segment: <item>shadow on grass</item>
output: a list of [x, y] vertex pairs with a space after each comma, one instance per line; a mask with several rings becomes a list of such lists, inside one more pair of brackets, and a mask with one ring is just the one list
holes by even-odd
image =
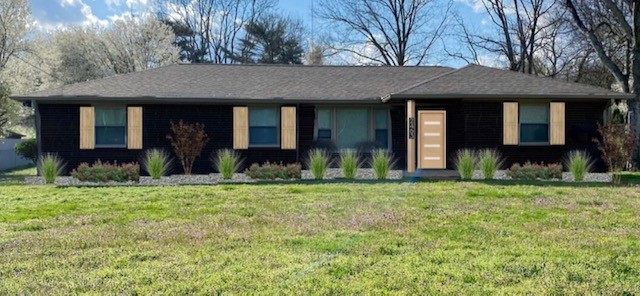
[[[246, 185], [276, 185], [280, 184], [285, 185], [311, 185], [334, 184], [372, 184], [390, 184], [413, 183], [429, 183], [458, 182], [462, 182], [464, 181], [448, 180], [442, 180], [407, 178], [391, 180], [356, 180], [342, 179], [320, 180], [298, 180], [276, 181], [264, 180], [253, 183], [249, 183]], [[528, 186], [551, 187], [616, 187], [612, 183], [592, 182], [569, 182], [547, 181], [512, 180], [511, 180], [473, 180], [464, 182], [490, 185], [507, 186]]]
[[13, 185], [23, 185], [24, 183], [25, 177], [32, 176], [36, 176], [36, 171], [34, 166], [24, 166], [5, 171], [0, 171], [0, 186]]

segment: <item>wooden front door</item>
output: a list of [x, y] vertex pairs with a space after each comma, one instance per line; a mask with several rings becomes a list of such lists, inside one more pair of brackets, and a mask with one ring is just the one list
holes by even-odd
[[422, 169], [446, 169], [446, 111], [418, 111], [419, 138], [418, 143], [418, 167]]

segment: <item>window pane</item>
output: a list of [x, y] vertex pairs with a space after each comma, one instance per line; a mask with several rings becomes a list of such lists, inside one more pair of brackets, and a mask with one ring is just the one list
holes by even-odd
[[278, 122], [278, 115], [277, 108], [253, 108], [249, 107], [249, 123], [251, 127], [276, 127]]
[[376, 136], [375, 134], [376, 139], [375, 140], [382, 145], [383, 148], [389, 148], [387, 147], [388, 143], [388, 130], [386, 129], [376, 129]]
[[385, 129], [387, 128], [388, 120], [388, 110], [376, 110], [375, 112], [376, 120], [375, 118], [376, 125], [376, 129]]
[[330, 109], [318, 109], [318, 129], [326, 129], [331, 130], [332, 126], [332, 110]]
[[520, 122], [523, 123], [548, 124], [549, 124], [549, 109], [550, 109], [548, 104], [520, 104]]
[[368, 141], [369, 137], [369, 109], [337, 109], [337, 145], [339, 149], [348, 148], [355, 148], [357, 143], [361, 142]]
[[105, 108], [99, 107], [101, 108], [95, 108], [95, 127], [102, 126], [120, 126], [124, 127], [126, 120], [126, 112], [125, 108], [121, 107], [115, 108]]
[[523, 142], [532, 142], [545, 143], [549, 141], [549, 124], [521, 124], [520, 130], [521, 134], [520, 141]]
[[331, 130], [329, 129], [319, 129], [317, 138], [320, 139], [331, 140]]
[[251, 145], [273, 145], [277, 144], [277, 127], [250, 127], [249, 133], [250, 135], [249, 141]]
[[249, 107], [249, 145], [278, 145], [278, 123], [279, 121], [277, 108], [255, 108]]
[[96, 132], [96, 145], [125, 145], [125, 127], [107, 127], [97, 126], [95, 130]]

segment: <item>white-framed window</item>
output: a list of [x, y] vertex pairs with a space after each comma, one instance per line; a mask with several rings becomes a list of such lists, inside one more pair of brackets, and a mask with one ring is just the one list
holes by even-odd
[[338, 149], [367, 147], [376, 146], [382, 148], [390, 148], [390, 118], [389, 109], [384, 108], [366, 107], [318, 107], [316, 110], [316, 140], [330, 140], [334, 142]]
[[550, 126], [550, 107], [549, 103], [519, 103], [519, 127], [520, 143], [523, 144], [542, 145], [549, 144]]
[[113, 147], [126, 147], [127, 131], [127, 110], [126, 106], [95, 106], [95, 146], [104, 148]]
[[261, 107], [263, 106], [256, 107], [248, 106], [249, 118], [249, 146], [256, 147], [274, 147], [279, 146], [279, 134], [280, 116], [279, 107]]

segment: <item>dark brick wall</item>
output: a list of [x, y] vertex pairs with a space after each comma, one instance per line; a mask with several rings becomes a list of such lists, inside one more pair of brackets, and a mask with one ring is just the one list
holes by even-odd
[[[586, 103], [582, 102], [566, 102], [566, 120], [567, 146], [502, 146], [502, 102], [465, 102], [459, 101], [432, 101], [428, 104], [418, 103], [417, 110], [447, 110], [447, 167], [452, 169], [456, 151], [462, 148], [496, 148], [505, 156], [507, 167], [516, 162], [522, 163], [528, 160], [536, 162], [561, 162], [568, 151], [575, 149], [588, 150], [598, 161], [595, 167], [599, 170], [605, 170], [604, 164], [599, 158], [597, 147], [591, 140], [597, 133], [595, 124], [602, 121], [602, 114], [607, 102]], [[217, 149], [232, 147], [232, 105], [141, 105], [144, 113], [143, 126], [143, 143], [145, 148], [163, 148], [171, 152], [171, 148], [166, 136], [169, 130], [170, 121], [186, 120], [205, 124], [205, 129], [211, 140], [194, 166], [194, 173], [209, 173], [213, 171], [208, 157]], [[41, 119], [41, 136], [43, 152], [55, 152], [66, 161], [68, 170], [76, 167], [82, 162], [92, 162], [96, 160], [125, 162], [140, 161], [142, 151], [119, 148], [99, 148], [92, 150], [78, 150], [79, 136], [79, 105], [64, 105], [42, 104], [39, 108]], [[298, 116], [299, 143], [298, 150], [282, 150], [278, 148], [252, 148], [241, 152], [245, 166], [266, 161], [287, 163], [300, 162], [313, 144], [315, 109], [313, 105], [299, 105]], [[397, 161], [397, 168], [406, 169], [406, 115], [405, 104], [391, 105], [392, 149]], [[181, 167], [176, 162], [172, 173], [181, 173]]]
[[392, 132], [391, 146], [393, 154], [396, 160], [396, 168], [406, 169], [407, 145], [407, 133], [406, 110], [406, 105], [393, 105], [390, 110], [391, 124], [391, 134]]
[[[592, 140], [597, 134], [597, 123], [602, 121], [603, 112], [606, 107], [607, 102], [566, 102], [566, 145], [560, 146], [502, 146], [503, 133], [502, 128], [502, 102], [465, 102], [463, 106], [464, 122], [464, 143], [463, 147], [480, 149], [485, 148], [497, 148], [505, 158], [505, 165], [510, 166], [514, 163], [523, 163], [527, 161], [548, 163], [557, 162], [562, 162], [569, 151], [578, 149], [589, 151], [596, 160], [596, 170], [601, 171], [606, 169], [596, 145]], [[449, 131], [448, 135], [452, 137]]]
[[[204, 124], [206, 133], [210, 136], [210, 141], [194, 165], [194, 173], [209, 173], [213, 171], [209, 157], [217, 149], [232, 147], [232, 105], [135, 105], [143, 107], [143, 147], [148, 148], [162, 148], [172, 153], [172, 149], [166, 136], [169, 131], [170, 122], [182, 119], [189, 122], [198, 122]], [[40, 104], [39, 109], [41, 118], [42, 152], [55, 152], [64, 159], [67, 164], [67, 170], [75, 169], [82, 161], [91, 163], [97, 160], [108, 161], [128, 162], [139, 161], [142, 155], [142, 151], [122, 148], [97, 148], [93, 150], [79, 150], [79, 105], [62, 105]], [[244, 160], [244, 165], [248, 166], [253, 163], [267, 161], [289, 163], [297, 162], [299, 153], [295, 150], [282, 150], [278, 148], [253, 148], [240, 152]], [[300, 151], [306, 151], [311, 144], [313, 134], [314, 110], [313, 106], [302, 106], [298, 110], [298, 121], [300, 134], [299, 145]], [[174, 163], [173, 173], [182, 173], [182, 168], [178, 163]]]

